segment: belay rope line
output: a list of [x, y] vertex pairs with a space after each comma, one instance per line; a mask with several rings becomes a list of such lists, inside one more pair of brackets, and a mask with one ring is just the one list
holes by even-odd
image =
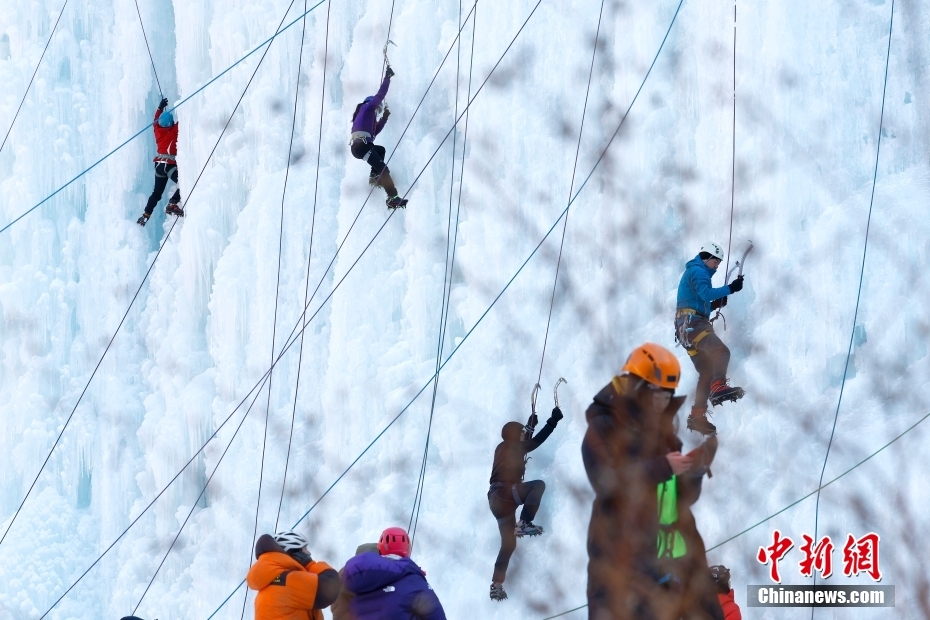
[[[453, 125], [453, 133], [448, 216], [447, 221], [447, 239], [440, 321], [433, 386], [428, 426], [419, 476], [407, 531], [412, 547], [414, 543], [424, 491], [429, 446], [438, 390], [439, 372], [446, 335], [457, 241], [464, 177], [465, 155], [467, 140], [468, 115], [466, 112], [459, 186], [459, 193], [454, 227], [451, 218], [454, 191], [457, 124]], [[466, 100], [470, 99], [473, 70], [474, 49], [477, 14], [477, 0], [473, 7], [472, 27], [473, 26], [468, 84]], [[461, 57], [461, 38], [457, 44], [456, 84], [453, 119], [458, 118], [458, 107]], [[462, 18], [462, 4], [460, 0], [458, 13], [459, 31], [463, 29]], [[386, 43], [385, 48], [385, 60], [387, 47]]]
[[296, 415], [296, 410], [302, 362], [307, 308], [309, 304], [308, 300], [313, 242], [315, 227], [315, 218], [317, 210], [323, 127], [326, 87], [326, 74], [328, 63], [328, 45], [331, 2], [327, 8], [326, 32], [325, 37], [320, 112], [320, 122], [318, 138], [313, 208], [312, 212], [305, 289], [304, 303], [301, 318], [302, 328], [300, 334], [300, 341], [291, 420], [284, 472], [278, 509], [275, 522], [275, 530], [277, 531], [284, 497]]
[[[832, 446], [845, 387], [854, 341], [862, 289], [872, 211], [873, 209], [880, 153], [886, 92], [888, 78], [893, 29], [894, 0], [892, 0], [890, 11], [888, 41], [886, 55], [886, 64], [884, 76], [879, 128], [877, 134], [877, 142], [872, 186], [865, 233], [856, 302], [842, 380], [830, 436], [820, 476], [815, 507], [815, 521], [814, 536], [815, 544], [818, 539], [820, 491], [826, 467]], [[816, 572], [814, 572], [814, 584], [816, 585]], [[814, 607], [810, 616], [813, 618]]]
[[[292, 158], [298, 108], [303, 55], [306, 31], [306, 16], [302, 21], [301, 37], [299, 49], [292, 120], [281, 199], [280, 211], [276, 287], [270, 357], [271, 357], [267, 385], [266, 413], [263, 429], [263, 436], [253, 531], [253, 538], [248, 550], [247, 566], [251, 565], [252, 552], [254, 548], [257, 535], [261, 501], [269, 418], [271, 406], [275, 355], [276, 333], [279, 299], [286, 194]], [[240, 617], [244, 618], [249, 592], [245, 589]], [[284, 489], [282, 482], [281, 499], [279, 503], [279, 511], [283, 498]], [[291, 446], [291, 435], [288, 442], [288, 460]], [[304, 0], [304, 11], [308, 0]], [[291, 434], [293, 430], [293, 418], [292, 416]], [[329, 16], [330, 2], [327, 12]]]
[[732, 99], [733, 103], [732, 112], [731, 167], [731, 206], [728, 241], [726, 257], [727, 257], [725, 273], [729, 272], [729, 259], [731, 250], [734, 212], [735, 204], [735, 134], [736, 112], [736, 67], [737, 15], [737, 11], [736, 0], [734, 0], [733, 9], [733, 60], [732, 83]]
[[[569, 208], [571, 205], [573, 191], [583, 134], [584, 125], [594, 67], [605, 0], [602, 0], [595, 35], [584, 102], [572, 172], [569, 195]], [[542, 350], [536, 388], [540, 385], [554, 304], [554, 302], [568, 222], [568, 209], [566, 209], [564, 219], [559, 251], [552, 289]], [[532, 415], [535, 415], [535, 396], [532, 401], [534, 405]]]
[[161, 97], [164, 97], [163, 90], [159, 80], [152, 52], [147, 38], [138, 2], [138, 0], [134, 0], [140, 26], [142, 32], [145, 45], [147, 49], [157, 86]]

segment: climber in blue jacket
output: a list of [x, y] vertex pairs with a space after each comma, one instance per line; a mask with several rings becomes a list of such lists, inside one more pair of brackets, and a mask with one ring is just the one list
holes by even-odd
[[727, 371], [731, 352], [715, 333], [710, 318], [710, 312], [726, 305], [728, 296], [741, 290], [743, 286], [743, 276], [739, 275], [731, 284], [716, 288], [712, 287], [712, 278], [724, 256], [721, 245], [709, 241], [701, 249], [700, 253], [688, 263], [679, 283], [675, 321], [676, 339], [686, 350], [699, 375], [694, 404], [687, 421], [687, 427], [704, 435], [716, 434], [716, 428], [706, 417], [708, 399], [715, 406], [727, 400], [736, 401], [744, 395], [743, 388], [728, 385]]

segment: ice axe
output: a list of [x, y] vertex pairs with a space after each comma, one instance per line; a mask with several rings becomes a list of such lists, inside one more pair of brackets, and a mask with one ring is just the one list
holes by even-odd
[[729, 281], [734, 270], [738, 270], [738, 276], [743, 276], [743, 270], [747, 256], [752, 251], [754, 247], [753, 242], [749, 239], [749, 244], [747, 248], [742, 255], [742, 256], [727, 273], [726, 280]]
[[396, 43], [389, 39], [388, 38], [383, 48], [384, 67], [389, 67], [390, 63], [388, 57], [388, 46], [393, 44], [396, 48]]
[[531, 393], [531, 414], [523, 430], [524, 439], [528, 439], [532, 437], [538, 424], [537, 407], [537, 402], [538, 394], [541, 388], [540, 384], [536, 383]]

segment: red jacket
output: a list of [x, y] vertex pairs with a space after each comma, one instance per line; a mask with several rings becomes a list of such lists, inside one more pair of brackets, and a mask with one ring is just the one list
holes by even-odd
[[155, 113], [153, 125], [155, 136], [158, 155], [152, 160], [155, 162], [164, 162], [175, 163], [175, 157], [177, 153], [178, 123], [175, 123], [168, 127], [163, 127], [158, 124], [158, 120], [162, 113], [162, 109], [158, 109]]
[[728, 594], [723, 594], [718, 592], [718, 598], [725, 615], [725, 620], [742, 620], [741, 611], [735, 601], [735, 595], [734, 590], [731, 589]]

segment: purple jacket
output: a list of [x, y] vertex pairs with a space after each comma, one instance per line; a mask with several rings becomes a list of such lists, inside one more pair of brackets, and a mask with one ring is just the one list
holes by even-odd
[[381, 556], [375, 553], [363, 553], [350, 559], [343, 570], [342, 576], [343, 586], [356, 595], [350, 603], [350, 613], [355, 620], [445, 620], [446, 616], [440, 602], [426, 580], [422, 570], [409, 558], [394, 559], [390, 556]]
[[366, 131], [376, 137], [384, 127], [386, 120], [383, 116], [380, 120], [376, 122], [376, 114], [378, 106], [382, 103], [386, 95], [390, 85], [390, 77], [385, 77], [376, 95], [367, 103], [362, 103], [354, 120], [352, 126], [352, 132]]

